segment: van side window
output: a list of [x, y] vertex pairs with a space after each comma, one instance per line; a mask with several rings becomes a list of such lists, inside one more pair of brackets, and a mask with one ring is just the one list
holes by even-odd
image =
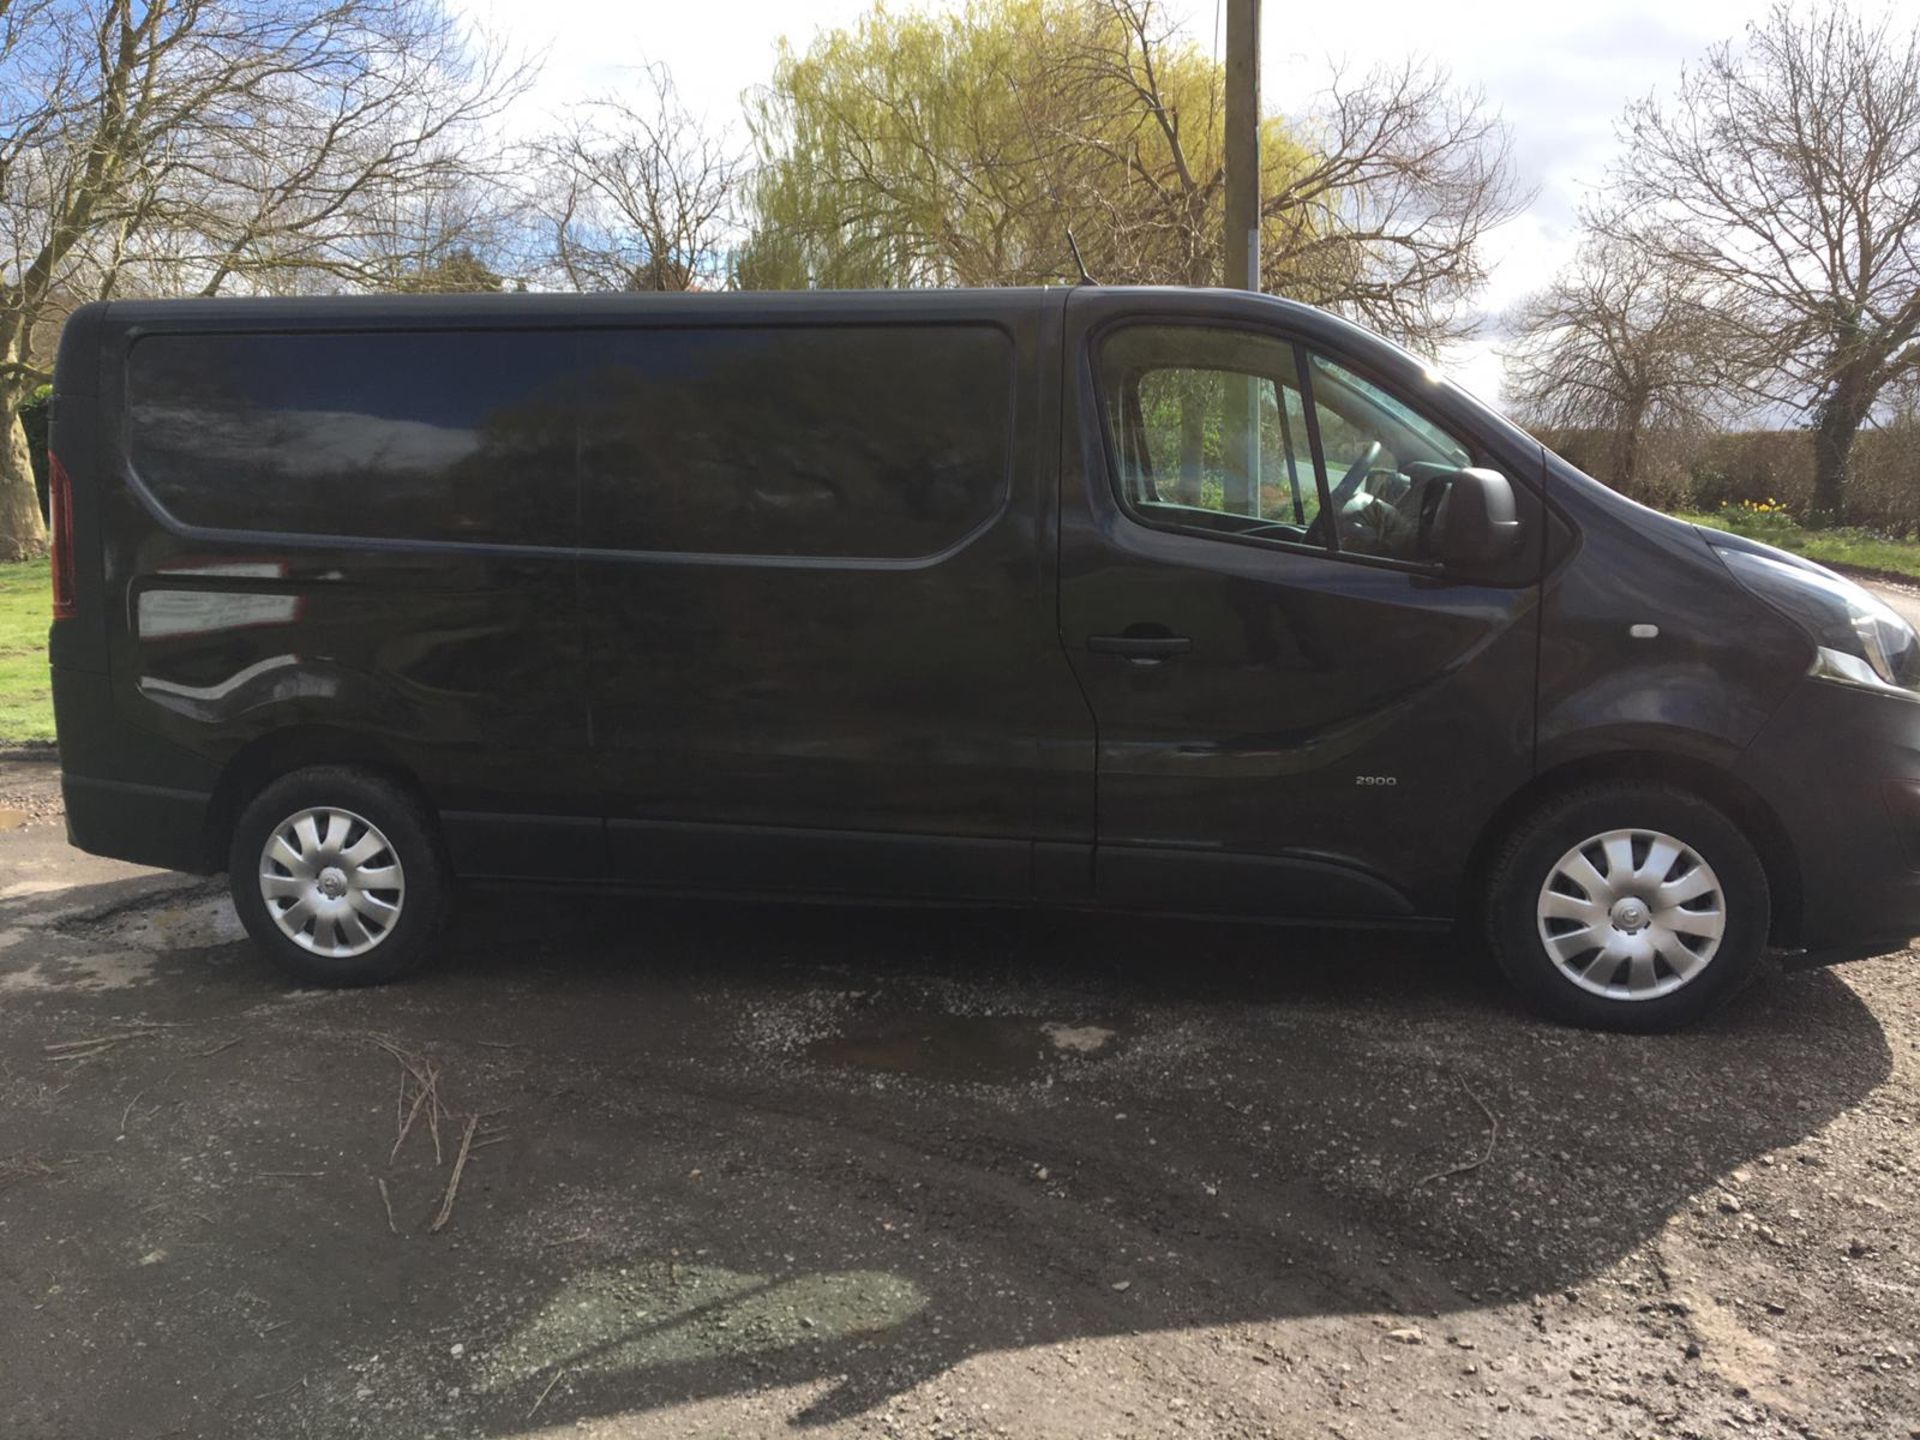
[[134, 343], [127, 362], [128, 443], [133, 472], [170, 514], [188, 524], [227, 529], [372, 538], [572, 545], [575, 519], [571, 335], [553, 332], [154, 334]]
[[1338, 364], [1314, 354], [1309, 364], [1310, 388], [1329, 480], [1331, 506], [1338, 516], [1337, 545], [1342, 552], [1411, 561], [1422, 561], [1422, 518], [1431, 482], [1473, 463], [1470, 447], [1418, 414], [1396, 396]]
[[1003, 510], [1009, 490], [1014, 355], [1008, 336], [992, 326], [789, 326], [588, 331], [581, 336], [583, 533], [586, 544], [604, 549], [725, 555], [908, 558], [933, 555], [960, 542]]
[[1099, 386], [1114, 451], [1120, 502], [1135, 519], [1158, 527], [1321, 547], [1323, 488], [1314, 461], [1293, 345], [1250, 332], [1179, 325], [1137, 325], [1117, 331], [1100, 346]]
[[1143, 524], [1424, 564], [1427, 529], [1447, 476], [1474, 463], [1472, 448], [1399, 398], [1344, 366], [1276, 337], [1228, 328], [1140, 323], [1115, 331], [1100, 344], [1097, 375], [1121, 506]]

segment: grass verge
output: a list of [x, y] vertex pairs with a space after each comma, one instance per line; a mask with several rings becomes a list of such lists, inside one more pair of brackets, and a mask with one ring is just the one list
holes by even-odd
[[44, 560], [0, 565], [0, 745], [54, 740], [54, 723], [46, 642], [52, 613], [48, 562]]
[[1892, 539], [1859, 529], [1846, 527], [1818, 530], [1804, 529], [1777, 512], [1754, 515], [1732, 508], [1716, 513], [1680, 513], [1675, 518], [1743, 535], [1798, 554], [1823, 565], [1920, 582], [1920, 542]]

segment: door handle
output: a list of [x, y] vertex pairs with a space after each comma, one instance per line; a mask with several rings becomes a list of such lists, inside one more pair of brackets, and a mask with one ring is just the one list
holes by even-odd
[[1098, 635], [1089, 637], [1086, 643], [1090, 653], [1118, 655], [1135, 661], [1154, 662], [1189, 652], [1192, 646], [1191, 638], [1163, 633], [1149, 634], [1128, 634], [1118, 635]]

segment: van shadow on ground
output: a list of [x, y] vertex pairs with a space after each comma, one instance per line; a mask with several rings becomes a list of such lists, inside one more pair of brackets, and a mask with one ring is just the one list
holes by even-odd
[[[1443, 1314], [1588, 1284], [1728, 1170], [1799, 1142], [1868, 1094], [1890, 1071], [1879, 1024], [1836, 975], [1770, 976], [1709, 1025], [1669, 1039], [1589, 1035], [1535, 1022], [1492, 979], [1432, 940], [1050, 915], [739, 907], [534, 895], [477, 899], [448, 936], [452, 964], [410, 986], [347, 995], [289, 991], [215, 928], [172, 948], [144, 905], [62, 921], [43, 949], [149, 946], [150, 968], [105, 988], [60, 988], [61, 962], [41, 955], [36, 984], [4, 989], [24, 947], [0, 952], [0, 1056], [39, 1089], [7, 1117], [0, 1153], [46, 1156], [51, 1172], [12, 1188], [20, 1296], [36, 1297], [24, 1371], [45, 1404], [15, 1421], [20, 1433], [105, 1411], [240, 1433], [415, 1433], [427, 1418], [458, 1433], [515, 1434], [541, 1426], [780, 1386], [829, 1383], [791, 1422], [810, 1426], [861, 1413], [978, 1352], [1129, 1332], [1362, 1312]], [[491, 1113], [444, 1234], [424, 1235], [451, 1168], [416, 1138], [391, 1166], [397, 1065], [368, 1038], [376, 1031], [437, 1062], [450, 1109]], [[168, 1027], [81, 1065], [52, 1066], [43, 1046], [122, 1022]], [[105, 1376], [71, 1347], [78, 1335], [111, 1346], [119, 1332], [126, 1363]], [[377, 1181], [386, 1180], [400, 1235], [384, 1219]]]

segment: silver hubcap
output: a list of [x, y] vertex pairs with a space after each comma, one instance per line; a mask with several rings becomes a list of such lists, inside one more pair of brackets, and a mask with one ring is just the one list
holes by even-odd
[[273, 829], [264, 845], [259, 870], [260, 889], [269, 915], [288, 939], [325, 958], [352, 958], [370, 951], [390, 933], [402, 912], [405, 884], [400, 860], [383, 833], [359, 815], [332, 807], [300, 810]]
[[1674, 837], [1652, 830], [1624, 829], [1597, 835], [1568, 851], [1552, 869], [1538, 897], [1538, 931], [1549, 956], [1564, 975], [1580, 988], [1608, 999], [1642, 1001], [1672, 993], [1702, 973], [1718, 949], [1726, 923], [1725, 898], [1716, 874], [1698, 853]]

